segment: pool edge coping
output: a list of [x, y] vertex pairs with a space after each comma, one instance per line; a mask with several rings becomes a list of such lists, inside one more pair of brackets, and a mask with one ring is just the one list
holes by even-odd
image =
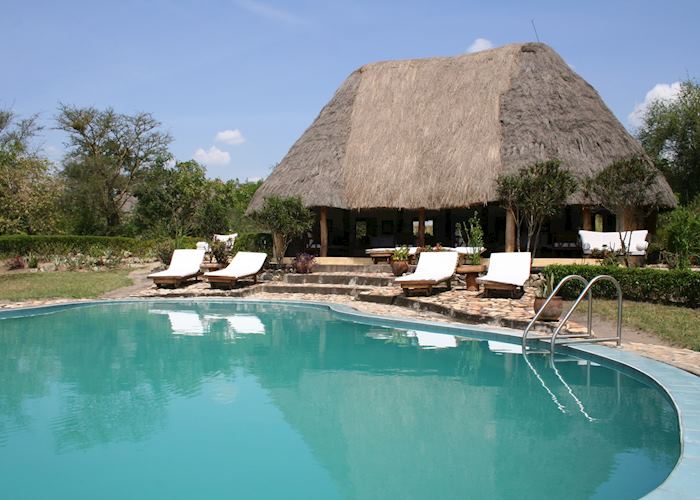
[[[667, 478], [643, 498], [662, 499], [695, 498], [691, 492], [700, 490], [700, 377], [676, 367], [635, 353], [597, 344], [566, 346], [558, 350], [563, 353], [570, 352], [604, 360], [641, 374], [663, 390], [675, 409], [679, 420], [680, 446], [681, 450], [679, 459]], [[517, 330], [489, 325], [473, 325], [456, 323], [452, 321], [436, 322], [414, 318], [399, 318], [363, 312], [344, 304], [318, 301], [281, 300], [227, 297], [166, 297], [160, 298], [135, 298], [80, 300], [49, 304], [12, 308], [0, 310], [0, 319], [20, 317], [45, 310], [54, 311], [112, 303], [177, 302], [230, 302], [235, 303], [288, 305], [326, 309], [338, 315], [366, 322], [370, 320], [386, 326], [410, 329], [420, 325], [442, 333], [474, 338], [474, 331], [512, 343], [517, 340], [519, 344], [522, 337]]]

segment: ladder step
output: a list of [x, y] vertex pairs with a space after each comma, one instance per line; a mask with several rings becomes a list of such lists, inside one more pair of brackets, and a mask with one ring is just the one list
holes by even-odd
[[601, 342], [610, 341], [616, 341], [619, 339], [616, 337], [603, 337], [601, 338], [597, 337], [593, 337], [595, 338], [575, 339], [570, 340], [558, 338], [556, 342], [557, 345], [564, 344], [587, 343]]

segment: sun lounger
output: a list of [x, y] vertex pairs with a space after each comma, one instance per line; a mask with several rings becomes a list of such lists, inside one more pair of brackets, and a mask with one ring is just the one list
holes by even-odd
[[451, 281], [454, 275], [459, 255], [455, 252], [449, 251], [443, 252], [422, 252], [420, 253], [416, 270], [413, 274], [406, 275], [395, 279], [395, 283], [400, 284], [403, 289], [404, 293], [408, 296], [410, 290], [424, 290], [431, 295], [433, 287], [443, 282], [447, 283], [447, 288], [451, 289]]
[[531, 270], [531, 253], [527, 252], [506, 252], [504, 253], [492, 253], [489, 260], [489, 264], [487, 274], [481, 278], [477, 278], [477, 282], [483, 284], [484, 288], [484, 294], [488, 296], [491, 292], [495, 291], [508, 292], [513, 298], [517, 292], [521, 291], [526, 281], [529, 279]]
[[261, 271], [267, 257], [267, 253], [257, 252], [247, 252], [239, 251], [234, 257], [228, 266], [221, 270], [205, 273], [204, 277], [210, 284], [212, 288], [233, 288], [240, 279], [252, 277], [254, 282], [257, 282], [257, 276]]
[[200, 267], [203, 261], [205, 253], [204, 249], [176, 249], [173, 253], [168, 269], [148, 275], [148, 278], [152, 279], [158, 287], [167, 285], [177, 287], [183, 282], [196, 277], [201, 274]]

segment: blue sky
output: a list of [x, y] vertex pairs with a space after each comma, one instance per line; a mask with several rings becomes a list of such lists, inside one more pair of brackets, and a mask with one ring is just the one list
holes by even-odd
[[[629, 116], [655, 86], [700, 76], [699, 2], [594, 1], [578, 2], [548, 1], [398, 1], [304, 0], [292, 2], [265, 0], [44, 1], [7, 1], [0, 6], [0, 55], [5, 65], [0, 80], [0, 107], [9, 107], [21, 116], [39, 112], [44, 126], [51, 128], [58, 103], [112, 108], [123, 113], [150, 111], [175, 138], [171, 149], [179, 161], [196, 157], [206, 162], [209, 175], [227, 179], [264, 177], [311, 122], [344, 79], [360, 65], [381, 60], [456, 55], [464, 52], [480, 37], [494, 46], [534, 40], [531, 18], [535, 20], [540, 39], [551, 46], [598, 91], [623, 124], [631, 126]], [[56, 131], [47, 130], [40, 141], [51, 158], [61, 159], [63, 137]], [[667, 95], [675, 87], [658, 86], [650, 95]]]

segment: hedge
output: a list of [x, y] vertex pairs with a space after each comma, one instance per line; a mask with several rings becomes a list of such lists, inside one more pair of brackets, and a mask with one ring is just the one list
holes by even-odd
[[[615, 278], [620, 284], [625, 299], [643, 302], [650, 302], [674, 305], [682, 305], [695, 308], [700, 307], [700, 273], [688, 270], [669, 270], [646, 268], [631, 268], [612, 266], [571, 265], [549, 265], [544, 270], [544, 275], [554, 275], [554, 282], [557, 283], [567, 275], [577, 274], [589, 280], [599, 275], [609, 275]], [[593, 296], [612, 299], [616, 298], [616, 290], [612, 283], [605, 281], [594, 285]], [[560, 290], [559, 295], [566, 299], [575, 299], [582, 290], [582, 284], [575, 282], [569, 282]]]
[[[147, 239], [124, 237], [72, 235], [7, 235], [0, 237], [0, 257], [26, 256], [32, 254], [42, 257], [80, 253], [98, 257], [108, 251], [117, 252], [127, 251], [136, 256], [148, 256], [156, 254], [157, 248], [166, 242], [170, 242], [181, 248], [194, 248], [197, 241], [206, 241], [206, 238], [182, 237], [176, 240], [166, 238], [160, 239]], [[243, 233], [236, 238], [235, 250], [256, 251], [271, 253], [272, 247], [272, 236], [267, 233]]]
[[70, 253], [80, 253], [95, 256], [100, 255], [107, 251], [121, 252], [127, 251], [140, 256], [154, 252], [155, 241], [151, 240], [123, 237], [71, 235], [9, 235], [0, 237], [0, 256], [11, 257], [19, 255], [25, 256], [31, 253], [40, 256], [63, 255]]

